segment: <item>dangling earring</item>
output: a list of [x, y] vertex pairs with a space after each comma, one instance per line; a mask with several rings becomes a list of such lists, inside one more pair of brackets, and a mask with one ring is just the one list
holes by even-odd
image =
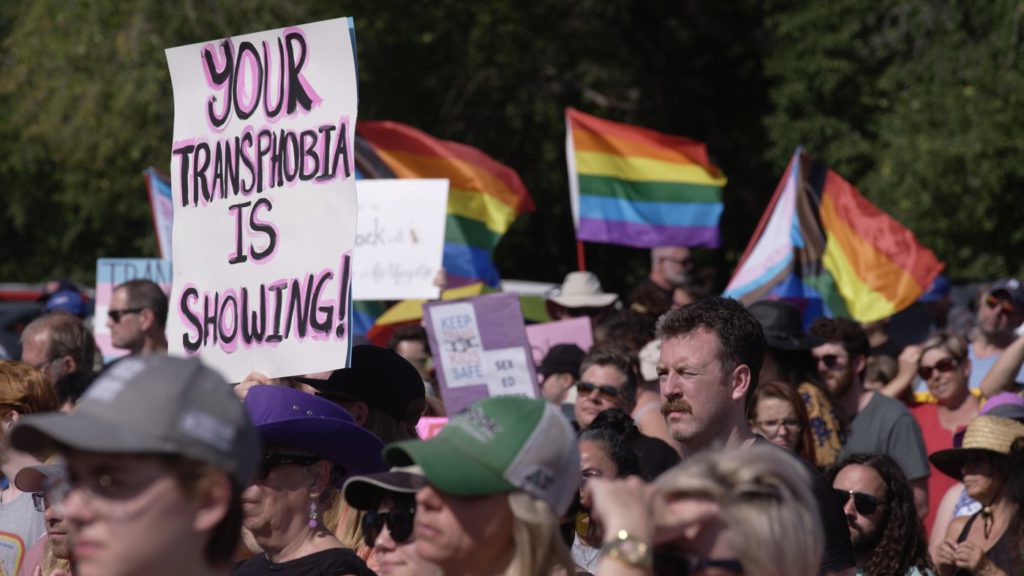
[[316, 502], [315, 500], [310, 503], [309, 519], [308, 524], [309, 528], [314, 529], [317, 527], [317, 509]]

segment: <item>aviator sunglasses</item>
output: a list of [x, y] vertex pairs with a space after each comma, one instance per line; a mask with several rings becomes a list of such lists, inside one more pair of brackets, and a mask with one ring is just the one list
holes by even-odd
[[368, 547], [373, 547], [385, 524], [393, 541], [398, 544], [404, 543], [412, 536], [415, 513], [415, 506], [396, 507], [387, 512], [370, 511], [366, 512], [362, 520], [362, 527], [364, 542]]
[[589, 395], [596, 390], [601, 398], [611, 401], [617, 399], [621, 393], [619, 389], [614, 386], [608, 385], [597, 385], [592, 383], [580, 381], [576, 383], [576, 388], [579, 395], [585, 396]]
[[863, 516], [869, 516], [875, 512], [879, 506], [886, 504], [872, 495], [855, 491], [848, 491], [834, 488], [835, 493], [840, 502], [843, 508], [852, 496], [854, 503], [854, 507], [859, 514]]
[[920, 366], [918, 369], [918, 374], [922, 380], [929, 380], [931, 377], [934, 371], [945, 373], [951, 371], [958, 366], [958, 362], [952, 358], [945, 358], [936, 362], [934, 366]]

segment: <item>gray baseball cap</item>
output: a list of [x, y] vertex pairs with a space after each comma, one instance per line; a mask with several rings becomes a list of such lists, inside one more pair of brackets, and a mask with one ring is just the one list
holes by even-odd
[[64, 447], [83, 451], [114, 454], [169, 454], [185, 456], [223, 470], [243, 486], [247, 486], [255, 476], [261, 454], [259, 437], [243, 406], [223, 377], [197, 360], [163, 356], [128, 357], [114, 364], [94, 382], [82, 397], [73, 413], [49, 413], [26, 416], [11, 432], [11, 444], [18, 450], [40, 453]]

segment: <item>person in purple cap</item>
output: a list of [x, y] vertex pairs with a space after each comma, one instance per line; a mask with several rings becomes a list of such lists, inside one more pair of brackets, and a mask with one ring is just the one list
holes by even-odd
[[259, 434], [264, 446], [260, 469], [255, 481], [242, 493], [244, 525], [263, 552], [236, 566], [232, 574], [236, 576], [325, 574], [331, 576], [372, 574], [363, 560], [346, 547], [324, 526], [323, 512], [333, 500], [342, 481], [349, 475], [379, 472], [386, 469], [381, 458], [383, 443], [375, 436], [357, 424], [347, 411], [334, 403], [287, 387], [263, 385], [251, 388], [245, 398], [245, 407]]

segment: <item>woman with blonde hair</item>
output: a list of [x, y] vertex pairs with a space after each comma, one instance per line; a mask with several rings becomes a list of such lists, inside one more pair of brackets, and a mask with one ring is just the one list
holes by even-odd
[[795, 461], [795, 457], [771, 447], [754, 446], [749, 449], [701, 452], [661, 476], [652, 486], [645, 486], [637, 479], [591, 482], [595, 513], [608, 536], [596, 574], [600, 576], [713, 573], [770, 576], [817, 576], [824, 547], [821, 522], [805, 469]]
[[393, 466], [419, 465], [427, 483], [417, 491], [415, 526], [416, 552], [420, 557], [439, 566], [445, 574], [488, 575], [545, 575], [557, 570], [572, 571], [573, 564], [559, 530], [559, 519], [567, 510], [579, 485], [579, 454], [575, 434], [557, 406], [544, 401], [517, 397], [496, 397], [480, 401], [453, 418], [437, 436], [427, 441], [410, 440], [391, 444], [385, 450], [385, 459]]
[[[980, 400], [970, 392], [968, 384], [972, 366], [968, 357], [968, 343], [961, 336], [940, 334], [930, 338], [921, 345], [921, 353], [917, 363], [917, 375], [926, 383], [929, 393], [935, 398], [935, 403], [922, 403], [911, 407], [911, 413], [922, 431], [927, 454], [954, 447], [953, 437], [955, 433], [962, 430], [980, 413]], [[956, 481], [938, 470], [933, 463], [928, 481], [929, 511], [924, 520], [926, 533], [931, 533], [943, 495]]]

